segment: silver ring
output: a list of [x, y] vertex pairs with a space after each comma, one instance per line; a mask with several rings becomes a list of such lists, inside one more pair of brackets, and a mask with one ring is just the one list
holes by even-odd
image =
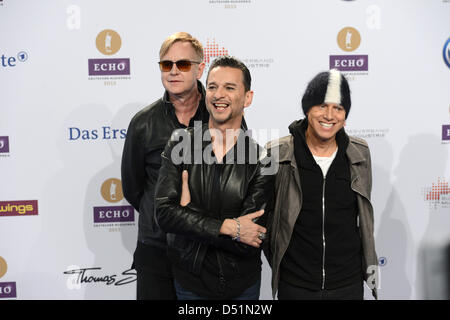
[[261, 240], [264, 240], [266, 238], [266, 234], [261, 232], [258, 234], [258, 238]]

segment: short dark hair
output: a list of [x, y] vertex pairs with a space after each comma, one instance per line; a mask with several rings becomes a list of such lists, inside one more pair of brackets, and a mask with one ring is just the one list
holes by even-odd
[[249, 69], [246, 66], [243, 62], [236, 58], [231, 56], [220, 56], [213, 61], [209, 68], [207, 77], [206, 82], [208, 82], [209, 74], [211, 70], [217, 67], [229, 67], [238, 69], [242, 71], [245, 90], [246, 92], [250, 90], [251, 88], [251, 77]]

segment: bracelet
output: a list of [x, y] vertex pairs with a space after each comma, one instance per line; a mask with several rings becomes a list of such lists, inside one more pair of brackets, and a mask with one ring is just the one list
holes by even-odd
[[240, 242], [240, 223], [238, 219], [237, 218], [233, 218], [234, 222], [235, 220], [237, 224], [237, 229], [236, 236], [231, 238], [233, 239], [232, 240]]

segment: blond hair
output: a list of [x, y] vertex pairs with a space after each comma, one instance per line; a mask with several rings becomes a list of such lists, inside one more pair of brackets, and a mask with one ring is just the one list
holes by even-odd
[[167, 37], [161, 46], [159, 54], [160, 55], [160, 59], [168, 52], [171, 46], [175, 43], [180, 41], [183, 42], [189, 42], [192, 46], [200, 61], [203, 61], [203, 47], [201, 43], [195, 38], [190, 35], [189, 33], [183, 32], [177, 32]]

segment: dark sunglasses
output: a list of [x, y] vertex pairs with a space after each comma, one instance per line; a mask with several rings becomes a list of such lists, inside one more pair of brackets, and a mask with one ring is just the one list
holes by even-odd
[[193, 61], [187, 60], [171, 61], [167, 60], [163, 60], [163, 61], [158, 62], [161, 71], [166, 72], [168, 72], [172, 70], [173, 64], [176, 64], [177, 69], [183, 72], [189, 72], [193, 63], [198, 64], [202, 63], [200, 62]]

